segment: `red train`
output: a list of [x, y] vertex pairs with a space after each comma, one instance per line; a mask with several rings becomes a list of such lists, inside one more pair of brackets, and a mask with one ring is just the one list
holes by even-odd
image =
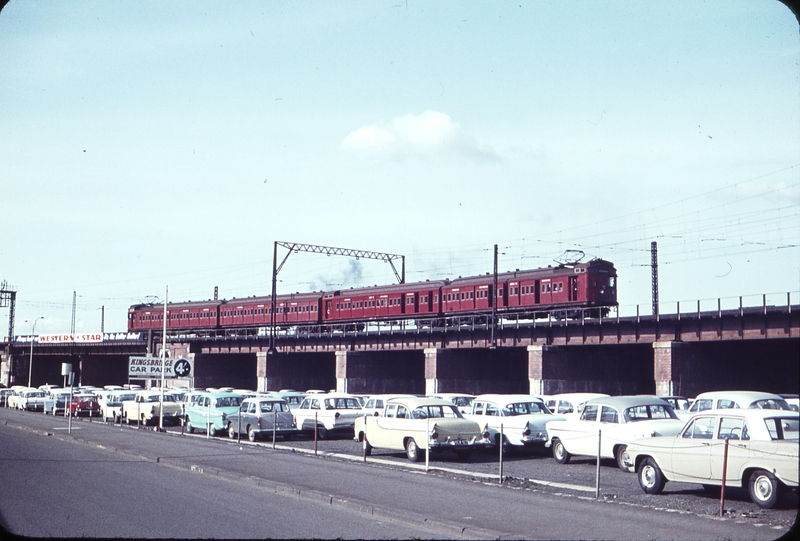
[[[494, 278], [491, 274], [450, 280], [430, 281], [332, 291], [278, 295], [276, 302], [276, 325], [282, 328], [305, 325], [362, 324], [368, 321], [409, 319], [431, 321], [456, 316], [489, 315], [492, 310], [492, 299], [497, 298], [497, 314], [517, 314], [528, 317], [555, 311], [562, 315], [581, 309], [590, 309], [587, 315], [596, 317], [600, 313], [617, 304], [616, 271], [612, 263], [601, 259], [596, 259], [589, 262], [498, 274], [496, 294], [494, 290]], [[167, 308], [167, 328], [171, 330], [211, 330], [271, 326], [271, 295], [239, 299], [197, 302], [170, 303]], [[128, 331], [163, 329], [164, 305], [142, 304], [129, 307]]]

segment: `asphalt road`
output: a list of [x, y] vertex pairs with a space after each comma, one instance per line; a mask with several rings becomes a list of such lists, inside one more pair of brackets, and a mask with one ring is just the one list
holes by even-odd
[[[411, 467], [400, 454], [377, 452], [366, 465], [359, 459], [360, 447], [348, 439], [318, 442], [318, 457], [313, 454], [313, 441], [280, 442], [274, 451], [269, 442], [256, 445], [219, 438], [207, 440], [204, 435], [186, 436], [78, 421], [67, 435], [65, 419], [0, 409], [0, 438], [4, 451], [0, 462], [5, 473], [0, 478], [0, 511], [2, 524], [14, 533], [39, 536], [144, 537], [440, 538], [445, 537], [565, 539], [776, 539], [786, 532], [797, 519], [797, 497], [781, 510], [727, 513], [724, 517], [685, 508], [680, 498], [701, 499], [703, 507], [719, 507], [719, 503], [696, 489], [658, 496], [636, 496], [652, 500], [644, 504], [631, 500], [636, 478], [611, 466], [601, 465], [601, 499], [594, 499], [594, 460], [561, 466], [543, 454], [512, 456], [505, 460], [506, 483], [499, 484], [497, 457], [488, 453], [475, 455], [470, 462], [451, 462], [452, 457], [435, 455], [428, 474], [423, 463]], [[575, 483], [541, 484], [526, 476], [532, 467], [559, 472]], [[742, 498], [727, 507], [743, 508], [746, 503]], [[137, 495], [132, 503], [125, 496], [130, 489]], [[611, 494], [615, 483], [628, 489]]]

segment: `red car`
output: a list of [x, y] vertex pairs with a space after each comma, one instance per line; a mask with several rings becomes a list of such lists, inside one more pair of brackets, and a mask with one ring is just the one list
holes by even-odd
[[72, 416], [82, 416], [101, 417], [101, 408], [97, 400], [97, 396], [93, 394], [77, 394], [72, 397], [72, 400], [69, 405], [69, 411]]

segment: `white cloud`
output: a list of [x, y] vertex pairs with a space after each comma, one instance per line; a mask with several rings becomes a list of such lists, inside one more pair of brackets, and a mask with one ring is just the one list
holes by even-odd
[[361, 156], [386, 159], [402, 159], [412, 157], [424, 158], [453, 156], [482, 161], [498, 160], [498, 156], [490, 147], [483, 145], [464, 133], [459, 123], [452, 120], [449, 115], [441, 112], [427, 110], [419, 115], [409, 114], [394, 118], [387, 124], [383, 122], [359, 128], [348, 135], [341, 143], [343, 149]]

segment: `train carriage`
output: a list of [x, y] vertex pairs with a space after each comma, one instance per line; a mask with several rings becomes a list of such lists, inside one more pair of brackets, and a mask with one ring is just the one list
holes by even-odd
[[[359, 288], [326, 292], [287, 294], [276, 296], [275, 324], [281, 327], [375, 320], [425, 319], [464, 315], [486, 314], [494, 308], [501, 312], [520, 314], [529, 317], [552, 313], [558, 317], [597, 316], [617, 304], [616, 271], [612, 263], [600, 258], [588, 262], [497, 274], [497, 287], [491, 274], [462, 278]], [[168, 330], [214, 330], [232, 328], [265, 327], [271, 325], [272, 301], [270, 295], [250, 298], [215, 301], [172, 303], [168, 304], [167, 325]], [[129, 307], [128, 328], [132, 331], [163, 329], [163, 305], [141, 304]]]
[[438, 315], [439, 292], [445, 281], [422, 282], [360, 288], [355, 288], [327, 293], [323, 300], [323, 322], [350, 321], [365, 319], [385, 319], [409, 317], [420, 315]]
[[[214, 328], [219, 325], [218, 312], [220, 301], [213, 301], [172, 303], [167, 305], [167, 329], [195, 329]], [[155, 330], [163, 329], [164, 304], [141, 304], [130, 307], [128, 313], [128, 331]]]

